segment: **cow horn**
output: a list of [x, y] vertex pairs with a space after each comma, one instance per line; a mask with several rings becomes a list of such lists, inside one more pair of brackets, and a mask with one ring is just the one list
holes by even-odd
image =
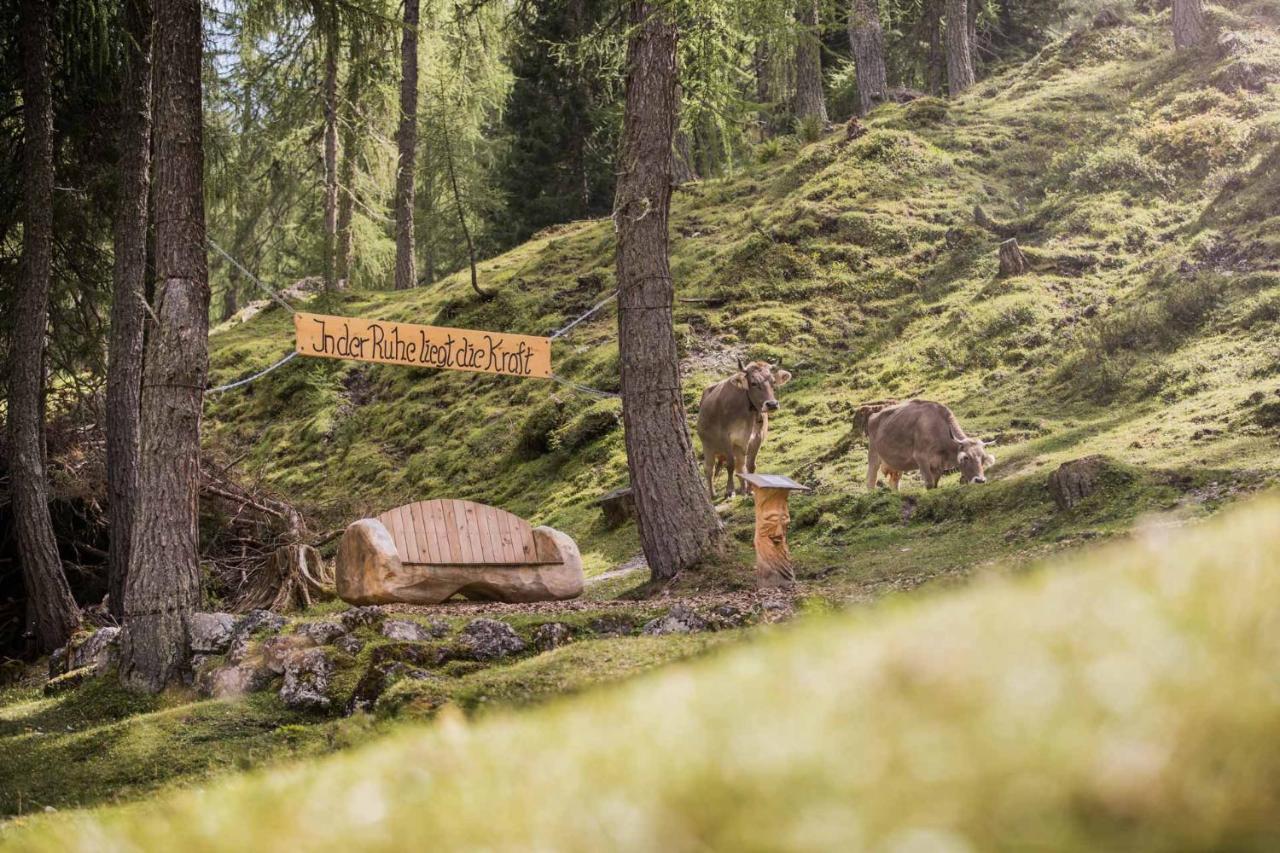
[[996, 446], [998, 442], [998, 438], [992, 438], [990, 439], [984, 439], [983, 442], [984, 447]]
[[737, 356], [736, 361], [737, 359], [737, 364], [739, 371], [745, 372], [746, 368], [741, 357], [742, 356]]

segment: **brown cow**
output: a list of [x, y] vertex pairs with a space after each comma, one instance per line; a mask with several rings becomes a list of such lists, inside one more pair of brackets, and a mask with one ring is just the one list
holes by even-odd
[[[774, 390], [790, 380], [791, 374], [759, 360], [745, 365], [739, 358], [739, 373], [711, 386], [702, 394], [697, 423], [697, 431], [702, 444], [705, 473], [710, 493], [714, 499], [714, 479], [722, 462], [728, 470], [727, 498], [735, 495], [735, 474], [754, 473], [757, 453], [768, 432], [768, 413], [779, 409]], [[748, 491], [744, 481], [740, 492]]]
[[[986, 483], [984, 468], [995, 463], [995, 457], [985, 450], [987, 443], [967, 436], [959, 425], [950, 409], [939, 403], [920, 400], [914, 400], [880, 410], [869, 417], [867, 424], [869, 451], [867, 483], [869, 489], [875, 489], [878, 474], [882, 466], [901, 472], [919, 470], [927, 489], [935, 488], [943, 473], [954, 468], [959, 468], [962, 482]], [[897, 478], [889, 477], [895, 489]]]

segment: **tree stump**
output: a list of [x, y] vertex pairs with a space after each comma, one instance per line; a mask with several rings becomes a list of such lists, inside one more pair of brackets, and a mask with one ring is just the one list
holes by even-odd
[[780, 475], [765, 475], [748, 473], [741, 476], [753, 488], [756, 516], [754, 543], [756, 551], [756, 579], [758, 589], [785, 588], [795, 585], [795, 574], [786, 538], [790, 518], [788, 504], [789, 494], [793, 491], [809, 491], [807, 487]]
[[999, 271], [1001, 278], [1023, 274], [1028, 268], [1028, 261], [1018, 244], [1016, 238], [1011, 238], [1001, 243], [999, 249]]
[[636, 511], [634, 495], [632, 488], [628, 486], [611, 491], [598, 499], [596, 503], [601, 507], [606, 525], [610, 529], [617, 528], [636, 515]]

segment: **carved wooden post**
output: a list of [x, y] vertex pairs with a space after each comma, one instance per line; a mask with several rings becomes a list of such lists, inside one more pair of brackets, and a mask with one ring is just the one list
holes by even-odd
[[788, 505], [789, 494], [793, 491], [809, 491], [809, 487], [804, 486], [784, 476], [755, 474], [740, 475], [753, 489], [756, 513], [756, 524], [754, 542], [756, 553], [756, 575], [758, 588], [791, 587], [796, 580], [786, 538], [786, 534], [790, 519]]

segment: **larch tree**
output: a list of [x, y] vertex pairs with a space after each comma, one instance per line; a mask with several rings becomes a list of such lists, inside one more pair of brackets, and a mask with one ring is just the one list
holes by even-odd
[[338, 265], [338, 61], [340, 28], [337, 3], [324, 2], [317, 6], [316, 17], [323, 44], [324, 77], [323, 84], [324, 119], [324, 232], [323, 265], [325, 290], [331, 292], [337, 289]]
[[623, 419], [626, 449], [642, 547], [654, 580], [670, 579], [718, 548], [724, 531], [697, 470], [682, 397], [673, 320], [674, 291], [668, 261], [668, 223], [672, 181], [672, 148], [679, 110], [677, 80], [677, 30], [663, 7], [645, 0], [632, 0], [623, 127], [614, 210], [617, 239], [618, 316]]
[[1173, 0], [1173, 20], [1172, 24], [1175, 48], [1181, 50], [1198, 47], [1204, 43], [1207, 35], [1207, 27], [1205, 19], [1202, 0]]
[[829, 122], [822, 83], [821, 46], [819, 23], [819, 0], [798, 0], [795, 13], [797, 26], [795, 50], [795, 64], [796, 84], [794, 109], [797, 120], [814, 119], [825, 125]]
[[28, 621], [33, 623], [38, 650], [47, 653], [64, 644], [79, 624], [79, 612], [64, 574], [49, 513], [42, 416], [45, 381], [45, 355], [52, 270], [53, 236], [54, 152], [51, 72], [49, 58], [51, 36], [50, 5], [43, 0], [27, 0], [22, 4], [20, 31], [21, 70], [20, 77], [24, 129], [22, 195], [23, 235], [21, 269], [15, 298], [8, 382], [8, 424], [13, 518], [28, 604]]
[[394, 208], [396, 247], [395, 272], [395, 286], [397, 290], [410, 289], [416, 285], [414, 209], [417, 133], [419, 0], [404, 0], [404, 6], [401, 43], [400, 113], [397, 134], [398, 159], [397, 163]]
[[124, 3], [125, 57], [123, 88], [121, 94], [119, 204], [114, 229], [114, 264], [106, 406], [107, 411], [106, 452], [109, 526], [108, 587], [109, 612], [122, 619], [133, 522], [137, 500], [140, 439], [140, 406], [143, 359], [151, 137], [151, 48], [152, 12], [149, 0], [128, 0]]
[[888, 87], [884, 51], [884, 38], [878, 10], [875, 0], [852, 0], [849, 9], [848, 34], [854, 61], [859, 103], [858, 109], [859, 115], [866, 115], [875, 105], [886, 100]]
[[364, 66], [362, 56], [362, 44], [359, 27], [353, 27], [349, 40], [348, 51], [348, 66], [342, 102], [345, 114], [341, 121], [341, 161], [339, 169], [339, 198], [337, 216], [336, 277], [349, 283], [354, 246], [353, 226], [355, 198], [356, 163], [361, 122], [360, 96], [364, 83]]
[[181, 676], [187, 666], [189, 618], [199, 601], [198, 518], [199, 459], [202, 404], [208, 361], [207, 345], [209, 296], [203, 190], [202, 71], [202, 9], [200, 0], [157, 0], [155, 18], [155, 232], [157, 279], [153, 324], [146, 348], [142, 398], [142, 445], [138, 504], [126, 591], [120, 674], [134, 688], [155, 692]]
[[958, 96], [974, 84], [973, 47], [970, 43], [968, 13], [968, 2], [964, 0], [946, 0], [945, 42], [946, 46], [948, 91], [951, 97]]
[[943, 94], [946, 80], [947, 68], [942, 29], [943, 9], [945, 0], [923, 0], [924, 4], [921, 15], [920, 24], [923, 31], [921, 40], [926, 44], [924, 76], [925, 90], [929, 95], [938, 96]]

